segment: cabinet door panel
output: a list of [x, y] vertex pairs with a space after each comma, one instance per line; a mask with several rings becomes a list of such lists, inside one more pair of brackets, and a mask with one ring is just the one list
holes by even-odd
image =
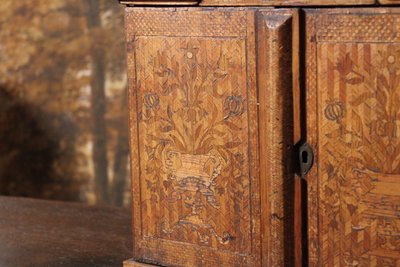
[[307, 11], [306, 35], [307, 47], [306, 55], [307, 63], [307, 130], [308, 140], [316, 150], [316, 165], [308, 176], [309, 232], [310, 266], [400, 266], [400, 260], [400, 108], [400, 9], [357, 9], [350, 12], [333, 10], [321, 11]]
[[[283, 215], [289, 217], [290, 206], [283, 208], [283, 188], [289, 187], [286, 176], [292, 175], [289, 169], [282, 169], [280, 160], [288, 153], [284, 146], [291, 143], [291, 117], [282, 116], [282, 101], [288, 101], [286, 110], [291, 110], [291, 75], [292, 17], [289, 11], [258, 11], [254, 9], [216, 9], [186, 8], [179, 9], [127, 8], [126, 13], [129, 84], [132, 166], [134, 249], [134, 258], [140, 261], [177, 266], [261, 266], [262, 262], [267, 263], [270, 255], [275, 254], [275, 261], [291, 261], [293, 257], [283, 254], [283, 240], [288, 240], [289, 226], [283, 223]], [[267, 145], [265, 139], [260, 140], [259, 131], [265, 136], [273, 125], [278, 129], [274, 140], [278, 145], [269, 145], [269, 152], [275, 159], [266, 169], [265, 147], [260, 148], [260, 144]], [[279, 53], [271, 54], [269, 49], [260, 48], [255, 37], [263, 44], [277, 43], [276, 50], [285, 51], [287, 55]], [[260, 62], [261, 69], [257, 69], [256, 51], [262, 54], [263, 59], [275, 64], [273, 71], [266, 62]], [[279, 124], [275, 122], [260, 127], [259, 120], [280, 119], [287, 124]], [[286, 83], [265, 80], [272, 74], [279, 77], [286, 75]], [[277, 218], [262, 215], [262, 209], [268, 208]], [[264, 99], [259, 103], [258, 94]], [[286, 201], [290, 203], [290, 194]]]

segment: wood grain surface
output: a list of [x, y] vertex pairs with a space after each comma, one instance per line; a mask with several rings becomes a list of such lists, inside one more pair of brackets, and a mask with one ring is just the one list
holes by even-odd
[[143, 263], [135, 261], [131, 259], [129, 260], [127, 260], [123, 262], [123, 267], [154, 267], [157, 265]]
[[[168, 0], [120, 0], [120, 4], [133, 5], [168, 5], [175, 6], [173, 5], [182, 6], [194, 5], [207, 6], [329, 6], [339, 6], [362, 5], [371, 5], [375, 4], [375, 0], [178, 0], [174, 1]], [[384, 4], [395, 3], [399, 0], [382, 0], [381, 2]]]
[[129, 210], [117, 208], [89, 206], [78, 204], [8, 197], [0, 197], [0, 267], [55, 267], [59, 266], [68, 267], [87, 267], [97, 266], [101, 267], [122, 266], [122, 262], [131, 257], [132, 250], [131, 227], [131, 218]]
[[242, 8], [217, 8], [212, 10], [199, 8], [126, 8], [126, 15], [129, 85], [131, 142], [133, 186], [134, 240], [134, 260], [150, 263], [178, 266], [276, 266], [292, 262], [294, 258], [293, 235], [293, 174], [290, 154], [293, 142], [292, 45], [295, 39], [292, 29], [296, 22], [292, 11], [282, 10]]
[[308, 142], [315, 148], [316, 165], [308, 176], [309, 230], [309, 242], [310, 266], [400, 266], [400, 217], [400, 139], [399, 135], [400, 125], [400, 9], [378, 9], [324, 10], [310, 10], [306, 11], [307, 109], [307, 128]]
[[383, 5], [400, 5], [400, 0], [378, 0], [379, 3]]
[[298, 98], [292, 93], [298, 90], [298, 63], [298, 21], [297, 12], [293, 10], [284, 12], [273, 11], [263, 12], [258, 16], [257, 57], [257, 63], [259, 114], [260, 170], [261, 188], [266, 191], [261, 196], [261, 211], [262, 225], [262, 235], [265, 240], [262, 249], [264, 253], [263, 258], [267, 259], [266, 266], [292, 266], [294, 262], [295, 243], [293, 238], [294, 234], [294, 164], [292, 160], [294, 133], [294, 115], [293, 99], [297, 102]]

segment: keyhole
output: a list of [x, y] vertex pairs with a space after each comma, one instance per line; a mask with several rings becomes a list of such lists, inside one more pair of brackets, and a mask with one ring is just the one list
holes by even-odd
[[307, 152], [308, 151], [302, 151], [301, 158], [302, 156], [302, 161], [304, 164], [308, 163], [308, 156], [309, 156]]
[[299, 171], [299, 175], [303, 178], [304, 178], [311, 168], [313, 163], [314, 156], [310, 146], [306, 143], [305, 143], [299, 148], [298, 153], [298, 161], [299, 167], [298, 165]]

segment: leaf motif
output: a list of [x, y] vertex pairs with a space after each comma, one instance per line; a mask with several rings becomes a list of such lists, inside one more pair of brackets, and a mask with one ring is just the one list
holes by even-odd
[[146, 174], [151, 174], [155, 171], [154, 166], [155, 165], [154, 162], [153, 160], [151, 164], [150, 163], [146, 165], [145, 170]]
[[218, 79], [219, 79], [223, 78], [227, 76], [227, 71], [225, 71], [221, 69], [217, 69], [214, 73], [214, 76]]
[[346, 83], [354, 85], [362, 83], [364, 80], [364, 78], [362, 77], [356, 77], [354, 78], [346, 79]]
[[334, 176], [335, 170], [333, 165], [329, 163], [328, 163], [325, 165], [325, 169], [327, 173], [329, 178], [332, 178]]
[[145, 148], [146, 154], [147, 152], [148, 158], [149, 160], [153, 160], [155, 155], [155, 149], [151, 147], [146, 145]]
[[166, 126], [161, 126], [160, 128], [161, 132], [165, 132], [163, 133], [168, 132], [169, 132], [173, 130], [173, 126], [171, 125], [164, 125]]
[[172, 134], [170, 134], [170, 136], [175, 146], [176, 147], [181, 150], [185, 150], [185, 146], [183, 141], [182, 143], [179, 139], [179, 138]]
[[173, 74], [179, 73], [179, 61], [177, 60], [175, 60], [175, 64], [172, 66]]
[[379, 104], [380, 104], [384, 107], [386, 106], [387, 100], [387, 96], [385, 91], [380, 88], [378, 88], [377, 91], [376, 97]]
[[390, 88], [389, 82], [385, 76], [381, 74], [379, 74], [377, 78], [378, 89], [379, 87], [378, 91], [382, 89], [384, 89], [380, 87], [385, 87], [383, 88], [388, 89]]
[[342, 58], [339, 61], [336, 65], [336, 67], [337, 71], [341, 73], [341, 74], [345, 76], [349, 74], [353, 69], [353, 63], [352, 61], [349, 53], [345, 53], [347, 54]]
[[212, 107], [211, 125], [215, 125], [214, 124], [216, 121], [218, 117], [218, 110], [214, 102], [211, 101]]
[[215, 188], [217, 189], [216, 190], [219, 195], [223, 195], [225, 192], [225, 191], [224, 187], [220, 186], [219, 186]]
[[332, 228], [336, 230], [340, 229], [339, 228], [339, 225], [336, 219], [335, 218], [331, 219], [331, 220], [329, 224], [330, 228]]
[[198, 138], [200, 135], [200, 133], [202, 129], [202, 124], [201, 124], [196, 128], [195, 133], [195, 138]]
[[193, 80], [196, 80], [197, 76], [197, 67], [193, 67], [191, 70], [191, 75]]
[[216, 129], [216, 128], [212, 128], [214, 129], [210, 130], [210, 134], [215, 134], [219, 136], [222, 136], [226, 133], [224, 132]]
[[358, 135], [362, 136], [363, 129], [362, 120], [360, 116], [353, 110], [352, 113], [352, 128], [356, 134], [360, 134]]
[[208, 152], [211, 147], [211, 144], [214, 139], [214, 138], [210, 136], [211, 137], [206, 138], [203, 142], [201, 142], [200, 146], [196, 150], [197, 153], [202, 154]]
[[373, 167], [377, 166], [376, 161], [376, 160], [367, 153], [364, 153], [363, 156], [365, 163], [368, 166]]
[[150, 200], [151, 198], [151, 203], [154, 204], [158, 203], [158, 198], [156, 194], [152, 194]]
[[163, 183], [164, 189], [167, 190], [169, 189], [167, 188], [170, 188], [172, 184], [170, 181], [168, 181], [164, 180]]
[[226, 104], [226, 101], [225, 101], [223, 109], [223, 115], [224, 115], [223, 119], [226, 120], [230, 117], [230, 110], [229, 105]]
[[183, 124], [184, 132], [185, 133], [190, 133], [190, 131], [187, 125], [185, 124]]
[[164, 83], [164, 84], [160, 86], [162, 90], [161, 89], [161, 94], [164, 95], [168, 95], [170, 91], [170, 86], [168, 84]]
[[241, 145], [242, 143], [238, 141], [233, 141], [231, 142], [224, 143], [226, 144], [223, 146], [229, 149], [235, 148]]
[[236, 131], [241, 131], [242, 129], [242, 128], [229, 121], [224, 121], [224, 122], [231, 130]]
[[[188, 71], [185, 71], [182, 75], [182, 81], [186, 82], [189, 81], [190, 81], [190, 79]], [[186, 84], [185, 84], [186, 86], [188, 85]], [[185, 89], [187, 89], [186, 87]]]
[[[397, 107], [397, 113], [395, 115], [396, 117], [400, 116], [397, 114], [400, 114], [400, 108], [398, 108], [400, 105], [400, 95], [399, 93], [395, 93], [393, 97], [393, 106], [396, 107]], [[400, 83], [399, 86], [400, 88]]]
[[146, 187], [147, 189], [151, 189], [153, 183], [149, 180], [147, 179], [145, 180], [146, 182]]
[[167, 114], [170, 119], [172, 119], [173, 113], [169, 104], [167, 107]]
[[351, 103], [352, 106], [356, 107], [363, 103], [374, 96], [373, 94], [369, 92], [366, 92], [362, 94], [354, 99]]

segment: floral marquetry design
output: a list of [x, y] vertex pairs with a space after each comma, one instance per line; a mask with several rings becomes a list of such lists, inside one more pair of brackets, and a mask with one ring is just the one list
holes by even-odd
[[224, 119], [228, 119], [231, 116], [238, 116], [242, 114], [243, 110], [243, 101], [241, 96], [229, 96], [225, 99], [224, 106], [224, 115], [225, 113]]
[[328, 120], [339, 122], [344, 117], [345, 113], [344, 105], [342, 102], [338, 101], [328, 101], [324, 112], [325, 116]]
[[188, 242], [201, 245], [243, 251], [251, 230], [249, 221], [250, 216], [248, 208], [250, 198], [248, 171], [248, 128], [245, 48], [245, 42], [240, 39], [219, 39], [209, 42], [206, 37], [201, 39], [179, 38], [169, 38], [165, 40], [149, 37], [136, 39], [135, 46], [141, 48], [141, 53], [137, 53], [136, 63], [138, 82], [139, 134], [141, 140], [139, 148], [141, 155], [140, 165], [143, 179], [141, 190], [143, 196], [148, 196], [143, 202], [141, 210], [148, 223], [142, 227], [144, 235], [149, 237]]
[[170, 266], [291, 266], [294, 261], [293, 220], [294, 214], [292, 152], [293, 134], [293, 94], [292, 71], [296, 69], [290, 61], [298, 55], [291, 50], [296, 38], [292, 28], [297, 22], [296, 11], [249, 8], [208, 8], [128, 7], [126, 11], [126, 18], [130, 115], [130, 143], [132, 179], [133, 243], [133, 260]]
[[157, 110], [159, 107], [159, 98], [157, 94], [155, 93], [149, 93], [144, 96], [143, 101], [146, 108], [147, 109], [152, 109]]
[[320, 87], [326, 89], [319, 91], [320, 114], [319, 127], [319, 167], [323, 172], [320, 182], [320, 208], [321, 246], [322, 266], [400, 266], [400, 144], [400, 44], [323, 44], [318, 45], [319, 61], [319, 69], [323, 72], [318, 81]]

